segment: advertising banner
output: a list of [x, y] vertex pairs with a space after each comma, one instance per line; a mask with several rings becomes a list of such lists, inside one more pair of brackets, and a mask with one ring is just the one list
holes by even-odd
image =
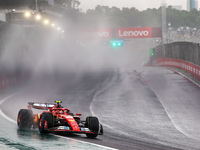
[[151, 27], [148, 27], [144, 28], [117, 28], [116, 31], [116, 38], [122, 39], [122, 38], [126, 39], [127, 38], [151, 38], [152, 36], [152, 32]]
[[105, 29], [98, 29], [90, 30], [90, 29], [79, 32], [79, 37], [89, 39], [124, 39], [128, 39], [145, 38], [158, 38], [162, 37], [162, 32], [161, 27], [144, 27], [140, 28], [119, 28], [113, 29], [109, 28]]
[[92, 39], [96, 40], [94, 39], [111, 39], [112, 37], [112, 29], [98, 29], [96, 30], [87, 30], [80, 32], [79, 36], [82, 38]]

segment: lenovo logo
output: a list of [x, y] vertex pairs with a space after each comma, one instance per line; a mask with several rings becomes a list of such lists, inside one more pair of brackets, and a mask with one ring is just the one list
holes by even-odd
[[108, 39], [112, 37], [112, 30], [110, 29], [103, 29], [105, 30], [97, 31], [89, 31], [81, 32], [80, 36], [83, 38], [99, 39]]
[[120, 29], [116, 29], [116, 37], [119, 38], [147, 38], [151, 37], [151, 28], [122, 28]]
[[133, 36], [137, 36], [135, 37], [140, 36], [148, 36], [149, 34], [149, 32], [147, 31], [127, 31], [121, 32], [123, 31], [119, 30], [119, 36], [122, 37]]
[[84, 34], [85, 37], [96, 38], [108, 37], [109, 35], [109, 33], [107, 32], [89, 32]]
[[111, 29], [111, 28], [91, 30], [90, 29], [86, 30], [79, 31], [79, 37], [82, 38], [93, 40], [112, 39], [126, 39], [143, 38], [161, 37], [162, 37], [162, 31], [160, 27], [144, 27], [140, 28], [123, 28]]

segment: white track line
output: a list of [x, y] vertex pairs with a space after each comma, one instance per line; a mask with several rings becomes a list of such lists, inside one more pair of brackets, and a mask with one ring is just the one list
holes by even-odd
[[[51, 134], [51, 135], [55, 136], [69, 140], [71, 140], [82, 143], [91, 145], [102, 148], [109, 150], [118, 150], [110, 147], [107, 147], [105, 146], [92, 143], [83, 141], [70, 138], [57, 135]], [[0, 107], [0, 109], [0, 115], [6, 119], [7, 120], [15, 124], [16, 124], [16, 121], [15, 121], [9, 117], [4, 114], [1, 109]], [[15, 93], [15, 94], [9, 96], [1, 100], [0, 101], [0, 106], [1, 106], [2, 103], [18, 94], [19, 93]]]
[[16, 124], [16, 121], [15, 121], [4, 114], [0, 108], [0, 115], [9, 121], [15, 124]]
[[0, 101], [0, 105], [7, 100], [13, 97], [19, 93], [15, 93], [15, 94], [8, 96], [8, 97], [1, 100]]
[[95, 143], [85, 142], [87, 141], [82, 141], [71, 138], [66, 137], [58, 135], [50, 134], [55, 136], [58, 137], [65, 139], [70, 140], [77, 142], [79, 142], [87, 144], [94, 146], [95, 146], [109, 150], [117, 150], [117, 149], [105, 146], [96, 144]]
[[[15, 121], [9, 117], [4, 114], [1, 109], [0, 107], [0, 115], [9, 121], [15, 124], [16, 124], [16, 121]], [[18, 94], [19, 93], [15, 93], [15, 94], [8, 96], [8, 97], [1, 100], [0, 101], [0, 105], [2, 105], [2, 103], [11, 98]]]

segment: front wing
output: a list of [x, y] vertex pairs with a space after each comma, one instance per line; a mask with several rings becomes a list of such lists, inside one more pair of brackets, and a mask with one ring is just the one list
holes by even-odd
[[[89, 128], [81, 127], [80, 126], [80, 131], [75, 131], [70, 128], [71, 127], [65, 126], [60, 126], [56, 127], [50, 128], [47, 130], [50, 132], [62, 132], [71, 133], [86, 134], [97, 134], [97, 133], [90, 131]], [[98, 135], [102, 135], [102, 133], [98, 133]]]

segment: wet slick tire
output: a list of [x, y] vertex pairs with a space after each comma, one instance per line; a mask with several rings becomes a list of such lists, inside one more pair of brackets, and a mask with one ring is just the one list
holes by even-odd
[[50, 113], [43, 113], [40, 118], [39, 123], [39, 132], [42, 133], [49, 133], [49, 130], [48, 129], [52, 127], [53, 127], [53, 115]]
[[33, 124], [33, 114], [31, 110], [25, 109], [21, 109], [18, 114], [17, 123], [17, 124], [20, 130], [21, 129], [30, 129]]
[[89, 116], [86, 118], [86, 128], [87, 126], [90, 130], [91, 131], [95, 133], [93, 134], [89, 134], [89, 133], [85, 135], [89, 138], [96, 138], [98, 136], [99, 128], [99, 121], [97, 117]]

